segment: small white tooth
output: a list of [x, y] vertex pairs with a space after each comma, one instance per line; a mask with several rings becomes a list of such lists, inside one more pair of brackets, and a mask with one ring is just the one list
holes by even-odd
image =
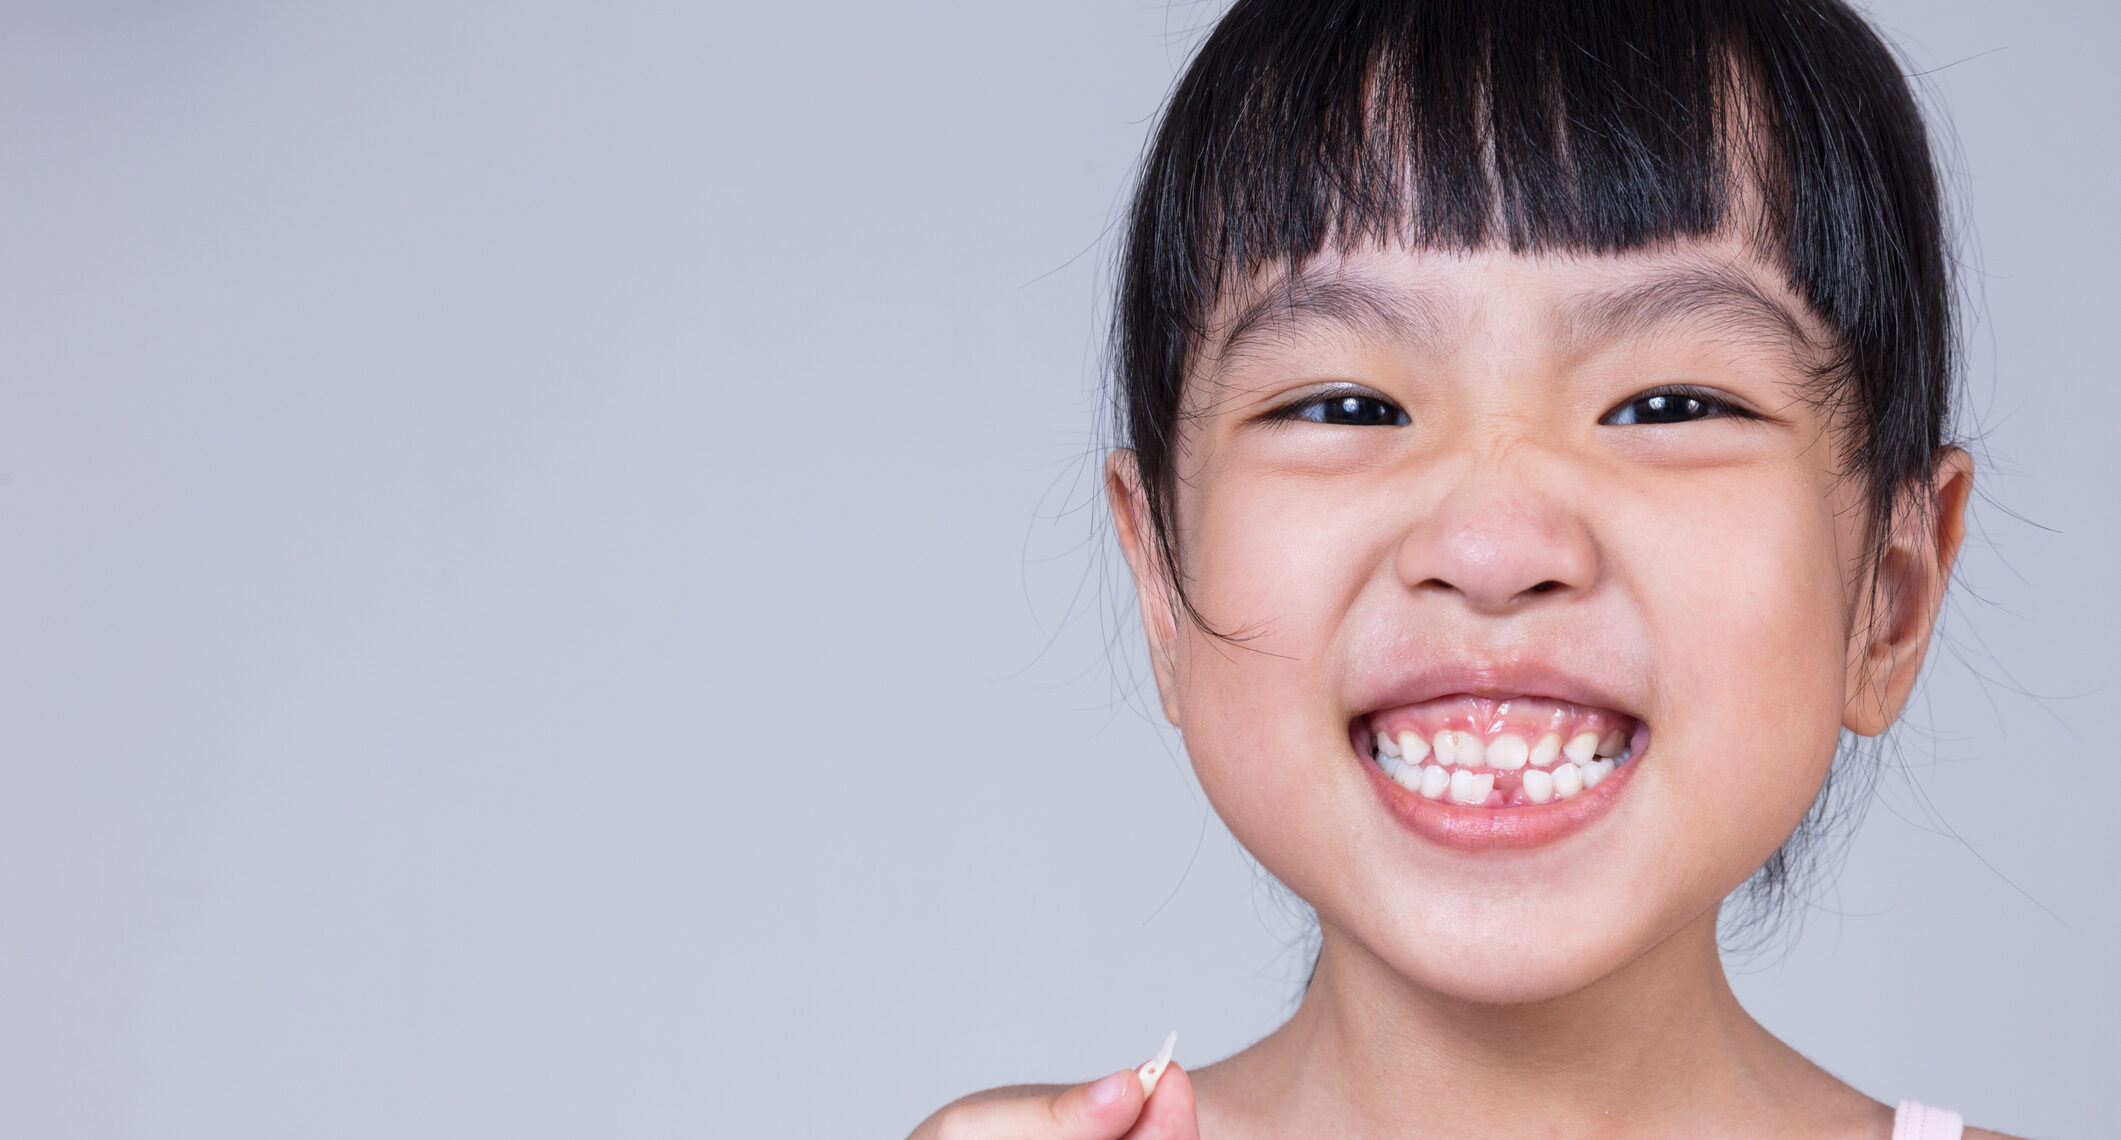
[[1409, 730], [1400, 733], [1397, 739], [1397, 746], [1402, 755], [1411, 763], [1420, 763], [1432, 753], [1429, 741], [1416, 732]]
[[1417, 789], [1422, 779], [1422, 769], [1418, 765], [1407, 763], [1402, 760], [1389, 761], [1393, 766], [1391, 773], [1396, 782], [1410, 789]]
[[1600, 741], [1595, 753], [1601, 757], [1609, 757], [1618, 756], [1625, 749], [1627, 742], [1627, 735], [1616, 728]]
[[1477, 735], [1470, 732], [1457, 732], [1453, 760], [1458, 767], [1469, 769], [1484, 767], [1486, 763], [1486, 743]]
[[1153, 1094], [1162, 1075], [1168, 1065], [1174, 1050], [1177, 1034], [1174, 1029], [1167, 1037], [1153, 1059], [1140, 1067], [1137, 1072], [1145, 1098]]
[[1484, 793], [1476, 794], [1474, 790], [1478, 779], [1473, 773], [1461, 769], [1451, 773], [1449, 784], [1449, 795], [1452, 801], [1462, 804], [1476, 804], [1486, 797]]
[[1552, 773], [1537, 768], [1525, 771], [1523, 778], [1523, 788], [1528, 799], [1534, 804], [1543, 804], [1552, 799], [1555, 792], [1555, 779]]
[[1528, 759], [1528, 747], [1523, 737], [1513, 734], [1505, 734], [1486, 744], [1485, 757], [1487, 764], [1500, 770], [1513, 771], [1523, 767]]
[[1444, 767], [1433, 764], [1421, 769], [1419, 792], [1423, 797], [1433, 800], [1440, 798], [1451, 783], [1451, 773]]
[[1555, 767], [1552, 773], [1555, 793], [1561, 798], [1569, 798], [1581, 791], [1584, 783], [1582, 769], [1573, 764], [1563, 764]]
[[1379, 756], [1397, 758], [1402, 755], [1400, 747], [1391, 736], [1379, 733], [1375, 739], [1375, 747]]
[[1594, 787], [1607, 775], [1614, 769], [1614, 762], [1609, 759], [1600, 759], [1588, 765], [1583, 766], [1581, 770], [1581, 779], [1583, 786], [1587, 789]]
[[1473, 777], [1474, 785], [1475, 803], [1484, 802], [1494, 790], [1495, 776], [1491, 773], [1484, 773]]
[[1598, 738], [1595, 733], [1581, 732], [1570, 738], [1561, 751], [1571, 761], [1578, 764], [1586, 763], [1594, 759]]
[[1557, 733], [1549, 733], [1540, 737], [1530, 750], [1529, 761], [1534, 766], [1543, 768], [1551, 766], [1561, 752], [1562, 740]]
[[1403, 761], [1395, 757], [1380, 755], [1375, 757], [1373, 762], [1388, 776], [1396, 776], [1403, 765]]

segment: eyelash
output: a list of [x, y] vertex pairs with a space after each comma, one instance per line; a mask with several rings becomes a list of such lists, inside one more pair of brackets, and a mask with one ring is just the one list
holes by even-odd
[[[1411, 422], [1406, 412], [1385, 398], [1366, 389], [1348, 388], [1320, 393], [1277, 410], [1269, 415], [1270, 419], [1282, 421], [1302, 421], [1334, 426], [1405, 426]], [[1351, 418], [1339, 420], [1330, 419], [1336, 405]]]
[[[1600, 418], [1601, 426], [1663, 426], [1719, 418], [1758, 419], [1755, 414], [1714, 391], [1690, 385], [1672, 385], [1633, 395]], [[1275, 411], [1268, 418], [1283, 421], [1302, 421], [1334, 426], [1406, 426], [1410, 421], [1406, 412], [1380, 395], [1364, 389], [1341, 389], [1318, 394]], [[1331, 419], [1337, 410], [1345, 418]]]
[[[1688, 423], [1717, 418], [1758, 419], [1757, 415], [1735, 403], [1730, 398], [1708, 389], [1687, 385], [1676, 385], [1658, 388], [1631, 396], [1601, 417], [1599, 423], [1604, 426], [1653, 426]], [[1633, 410], [1645, 406], [1652, 418], [1645, 419]], [[1631, 414], [1627, 421], [1619, 418], [1624, 414]], [[1674, 413], [1673, 418], [1661, 418]]]

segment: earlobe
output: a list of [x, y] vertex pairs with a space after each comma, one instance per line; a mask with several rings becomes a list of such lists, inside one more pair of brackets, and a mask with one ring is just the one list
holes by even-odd
[[1106, 466], [1106, 492], [1117, 535], [1131, 572], [1163, 711], [1172, 725], [1181, 726], [1175, 680], [1176, 612], [1161, 548], [1157, 543], [1135, 451], [1121, 447], [1109, 454]]
[[1860, 650], [1851, 653], [1843, 726], [1856, 734], [1873, 737], [1886, 731], [1904, 709], [1920, 670], [1965, 533], [1965, 514], [1974, 479], [1971, 458], [1961, 448], [1949, 447], [1940, 452], [1929, 479], [1908, 487], [1895, 515], [1899, 521], [1881, 559], [1858, 626]]

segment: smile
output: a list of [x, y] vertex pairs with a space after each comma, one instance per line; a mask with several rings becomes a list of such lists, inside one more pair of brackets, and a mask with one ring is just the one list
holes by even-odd
[[1452, 843], [1519, 845], [1554, 838], [1600, 813], [1617, 792], [1628, 769], [1647, 748], [1648, 725], [1626, 713], [1537, 696], [1482, 697], [1455, 695], [1367, 714], [1351, 724], [1351, 742], [1396, 815], [1418, 831]]

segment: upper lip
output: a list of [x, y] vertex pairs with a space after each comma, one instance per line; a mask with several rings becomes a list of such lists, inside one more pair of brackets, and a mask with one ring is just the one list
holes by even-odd
[[1358, 705], [1362, 715], [1458, 695], [1490, 698], [1543, 697], [1582, 706], [1594, 706], [1642, 720], [1629, 695], [1598, 679], [1590, 669], [1571, 669], [1546, 659], [1437, 653], [1412, 666], [1380, 675], [1360, 693]]

